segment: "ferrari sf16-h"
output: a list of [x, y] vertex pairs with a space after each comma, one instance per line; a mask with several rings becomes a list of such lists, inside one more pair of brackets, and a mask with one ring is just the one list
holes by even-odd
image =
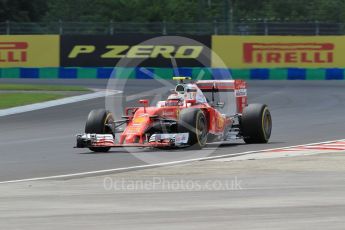
[[124, 109], [124, 115], [121, 120], [114, 120], [112, 113], [104, 109], [92, 110], [88, 116], [85, 127], [85, 134], [77, 134], [77, 148], [88, 148], [95, 152], [105, 152], [114, 147], [137, 147], [170, 148], [187, 147], [195, 149], [202, 149], [207, 143], [228, 141], [235, 139], [243, 139], [245, 143], [267, 143], [271, 135], [272, 123], [270, 112], [265, 104], [247, 104], [247, 83], [242, 80], [200, 80], [193, 82], [189, 77], [174, 77], [178, 82], [175, 88], [165, 101], [160, 101], [154, 106], [149, 106], [149, 101], [145, 99], [138, 101], [142, 106], [134, 107], [128, 107]]

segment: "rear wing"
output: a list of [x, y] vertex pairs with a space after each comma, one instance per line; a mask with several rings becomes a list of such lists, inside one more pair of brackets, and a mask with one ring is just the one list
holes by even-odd
[[236, 105], [237, 113], [242, 113], [244, 108], [247, 104], [247, 84], [245, 81], [241, 80], [200, 80], [196, 82], [196, 84], [201, 91], [206, 92], [233, 92], [236, 99]]

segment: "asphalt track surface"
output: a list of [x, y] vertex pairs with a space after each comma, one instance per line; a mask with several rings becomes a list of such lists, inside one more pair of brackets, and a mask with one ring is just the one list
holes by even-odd
[[[37, 177], [42, 177], [73, 173], [133, 166], [148, 164], [123, 149], [116, 149], [106, 154], [95, 154], [85, 149], [73, 149], [75, 142], [75, 134], [83, 131], [85, 122], [88, 112], [92, 109], [104, 107], [105, 100], [102, 98], [9, 116], [0, 117], [0, 181], [4, 181]], [[162, 162], [181, 159], [181, 158], [203, 156], [205, 151], [212, 150], [212, 156], [302, 144], [345, 138], [345, 83], [337, 81], [328, 82], [322, 81], [275, 81], [250, 81], [249, 86], [249, 103], [264, 103], [269, 105], [273, 119], [273, 130], [270, 144], [250, 145], [241, 143], [228, 144], [215, 148], [211, 146], [200, 152], [193, 152], [180, 150], [176, 151], [154, 151], [139, 149], [135, 150], [136, 154], [151, 155]], [[126, 95], [141, 93], [145, 96], [145, 91], [153, 88], [156, 83], [149, 80], [132, 80], [127, 82]], [[95, 88], [104, 88], [107, 82], [101, 80], [73, 81], [56, 81], [40, 81], [40, 83], [47, 83], [83, 85]], [[33, 79], [26, 82], [35, 82]]]

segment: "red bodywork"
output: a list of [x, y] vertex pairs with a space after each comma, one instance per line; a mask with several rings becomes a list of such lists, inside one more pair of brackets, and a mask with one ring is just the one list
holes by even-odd
[[[247, 103], [246, 81], [240, 80], [202, 80], [188, 85], [191, 89], [189, 96], [183, 93], [184, 99], [182, 104], [170, 105], [167, 101], [163, 101], [155, 106], [149, 106], [148, 100], [142, 100], [138, 101], [144, 106], [138, 107], [129, 107], [124, 110], [125, 120], [117, 122], [124, 124], [126, 123], [126, 127], [120, 135], [117, 144], [113, 136], [101, 135], [92, 142], [90, 146], [99, 147], [167, 147], [172, 146], [171, 140], [163, 138], [159, 140], [154, 139], [153, 141], [149, 140], [151, 135], [154, 136], [149, 131], [154, 125], [166, 122], [170, 127], [177, 124], [179, 120], [179, 115], [181, 111], [187, 108], [200, 108], [203, 112], [207, 121], [207, 133], [220, 138], [217, 139], [224, 139], [224, 135], [235, 125], [236, 121], [234, 117], [242, 112]], [[215, 91], [216, 93], [226, 92], [231, 93], [225, 95], [226, 104], [232, 108], [231, 114], [222, 114], [217, 108], [218, 105], [211, 106], [207, 101], [205, 95], [206, 92], [212, 92], [212, 99]], [[167, 131], [166, 134], [177, 135], [176, 127], [173, 131]], [[194, 95], [194, 99], [189, 97]], [[165, 135], [164, 131], [161, 135]], [[216, 102], [213, 99], [212, 103]], [[183, 133], [178, 134], [183, 135]]]
[[[149, 101], [145, 100], [139, 101], [145, 106], [141, 107], [130, 107], [125, 109], [125, 114], [129, 120], [126, 128], [120, 136], [119, 145], [129, 145], [133, 144], [138, 145], [142, 145], [147, 143], [147, 138], [145, 133], [150, 125], [157, 117], [174, 120], [178, 121], [179, 114], [181, 110], [192, 107], [202, 109], [208, 122], [208, 133], [216, 135], [223, 134], [225, 127], [231, 126], [233, 121], [230, 117], [222, 114], [215, 108], [210, 106], [208, 103], [196, 104], [191, 101], [184, 106], [147, 107]], [[196, 82], [196, 85], [201, 91], [206, 90], [233, 91], [235, 95], [236, 101], [236, 112], [241, 114], [247, 103], [246, 86], [246, 82], [242, 80], [225, 80], [221, 81], [213, 80], [208, 81], [200, 81]]]

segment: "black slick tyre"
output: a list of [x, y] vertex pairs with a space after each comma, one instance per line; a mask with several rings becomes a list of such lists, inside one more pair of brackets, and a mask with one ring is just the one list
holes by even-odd
[[206, 117], [204, 113], [201, 109], [195, 108], [188, 108], [181, 110], [181, 111], [179, 115], [178, 128], [178, 132], [181, 133], [189, 133], [188, 145], [193, 149], [201, 149], [206, 145], [208, 129]]
[[[97, 109], [90, 111], [90, 112], [87, 119], [85, 127], [85, 133], [96, 134], [113, 134], [112, 130], [106, 125], [112, 123], [114, 120], [112, 114], [108, 111], [104, 109]], [[91, 151], [98, 152], [108, 152], [110, 149], [110, 147], [91, 147], [89, 148]]]
[[259, 104], [250, 104], [244, 108], [241, 119], [241, 130], [245, 143], [267, 143], [271, 135], [272, 125], [272, 120], [270, 112], [268, 109], [267, 105]]

